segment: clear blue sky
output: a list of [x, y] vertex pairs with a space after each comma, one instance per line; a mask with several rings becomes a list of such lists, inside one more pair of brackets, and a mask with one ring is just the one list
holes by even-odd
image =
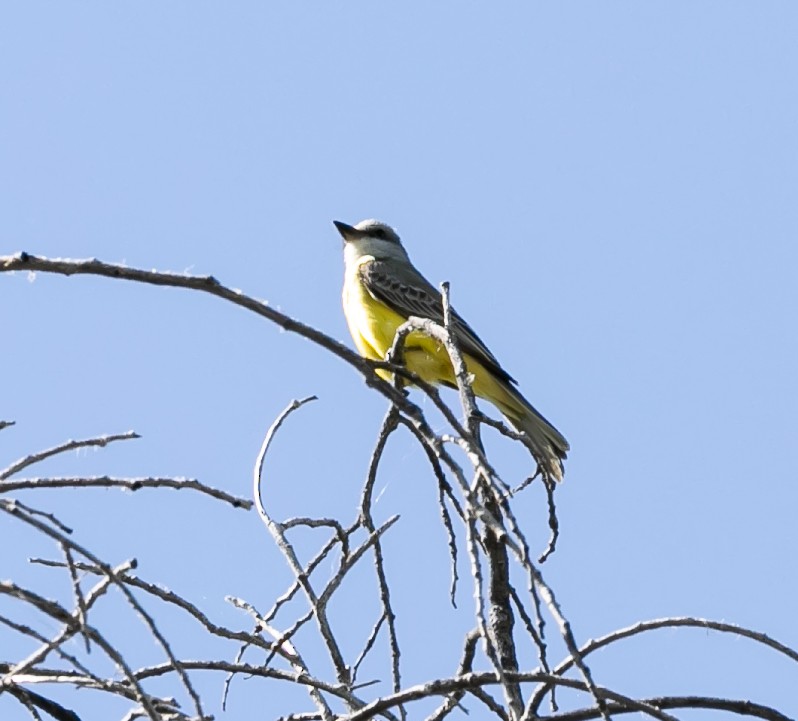
[[[581, 641], [651, 616], [693, 614], [750, 626], [797, 646], [796, 509], [798, 242], [798, 5], [794, 2], [629, 2], [478, 3], [16, 3], [0, 10], [0, 255], [22, 250], [47, 256], [93, 257], [148, 268], [211, 274], [349, 343], [340, 305], [341, 242], [330, 221], [376, 217], [396, 225], [416, 264], [434, 282], [450, 280], [455, 303], [534, 402], [569, 437], [573, 450], [558, 498], [563, 537], [546, 570]], [[352, 515], [385, 405], [349, 367], [320, 349], [230, 305], [190, 293], [96, 279], [0, 276], [3, 378], [0, 417], [18, 424], [0, 434], [0, 463], [64, 440], [135, 429], [144, 437], [132, 444], [59, 458], [38, 469], [41, 474], [184, 474], [246, 496], [259, 441], [274, 416], [294, 397], [320, 396], [285, 427], [270, 460], [269, 503], [277, 515]], [[115, 563], [136, 555], [142, 577], [167, 583], [231, 624], [237, 621], [222, 595], [234, 593], [265, 609], [288, 581], [287, 569], [255, 515], [225, 510], [181, 493], [74, 492], [24, 497], [76, 528], [77, 538]], [[403, 514], [387, 545], [392, 570], [435, 600], [430, 618], [408, 594], [398, 608], [409, 682], [453, 671], [460, 647], [447, 648], [469, 624], [470, 590], [464, 586], [458, 613], [447, 608], [445, 538], [436, 526], [435, 484], [412, 440], [397, 436], [380, 480], [382, 517]], [[796, 715], [797, 667], [746, 642], [688, 630], [628, 643], [591, 661], [597, 680], [634, 695], [690, 693], [751, 698]], [[44, 589], [49, 571], [25, 568], [31, 539], [21, 526], [2, 521], [3, 577], [17, 575]], [[226, 718], [249, 718], [255, 703], [270, 718], [284, 711], [276, 686], [238, 682]], [[495, 443], [494, 458], [510, 483], [529, 471], [524, 458]], [[521, 501], [529, 531], [540, 546], [547, 530], [538, 496]], [[198, 654], [186, 632], [185, 655]]]

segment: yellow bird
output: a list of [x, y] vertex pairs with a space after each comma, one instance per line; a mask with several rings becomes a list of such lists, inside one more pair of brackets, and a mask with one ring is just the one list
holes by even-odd
[[[366, 358], [382, 361], [392, 345], [396, 331], [410, 316], [430, 319], [443, 326], [442, 296], [412, 264], [394, 228], [375, 220], [365, 220], [353, 226], [337, 221], [333, 221], [344, 240], [345, 276], [343, 288], [343, 307], [349, 329], [359, 353]], [[472, 387], [475, 394], [495, 405], [515, 428], [526, 435], [539, 467], [547, 477], [560, 481], [563, 476], [563, 461], [569, 448], [568, 441], [518, 391], [512, 378], [467, 323], [452, 309], [452, 329], [469, 373], [473, 377]], [[407, 368], [429, 383], [456, 387], [456, 380], [449, 356], [444, 346], [424, 333], [412, 332], [405, 340], [404, 361]], [[385, 379], [391, 376], [385, 371], [377, 371]]]

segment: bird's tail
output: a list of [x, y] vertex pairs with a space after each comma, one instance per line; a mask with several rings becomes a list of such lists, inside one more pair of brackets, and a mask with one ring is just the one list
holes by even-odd
[[570, 447], [563, 435], [548, 421], [512, 386], [502, 383], [501, 388], [502, 392], [494, 402], [515, 428], [525, 434], [528, 446], [532, 452], [542, 472], [550, 478], [559, 481], [563, 480], [563, 462]]

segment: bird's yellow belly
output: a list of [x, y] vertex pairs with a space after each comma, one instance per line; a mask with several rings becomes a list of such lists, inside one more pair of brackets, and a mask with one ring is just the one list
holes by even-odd
[[[343, 303], [348, 326], [356, 347], [362, 356], [374, 360], [385, 360], [385, 355], [392, 345], [397, 330], [406, 319], [381, 302], [373, 298], [355, 278], [344, 284]], [[423, 333], [417, 331], [408, 335], [404, 347], [404, 365], [428, 383], [456, 386], [456, 381], [451, 362], [444, 346]], [[464, 360], [472, 381], [472, 388], [475, 394], [492, 402], [508, 417], [515, 418], [526, 413], [523, 404], [475, 358], [468, 354], [464, 354]], [[384, 370], [377, 370], [378, 375], [387, 381], [391, 381], [391, 374]]]
[[[360, 283], [346, 283], [344, 290], [343, 301], [345, 314], [350, 332], [357, 348], [362, 356], [375, 360], [385, 360], [386, 353], [392, 346], [397, 329], [407, 320], [381, 302], [373, 298]], [[432, 383], [454, 383], [454, 375], [447, 351], [442, 345], [425, 334], [418, 332], [411, 332], [406, 339], [404, 346], [404, 362], [406, 367], [426, 381]], [[391, 374], [383, 370], [377, 370], [378, 375], [389, 381]]]

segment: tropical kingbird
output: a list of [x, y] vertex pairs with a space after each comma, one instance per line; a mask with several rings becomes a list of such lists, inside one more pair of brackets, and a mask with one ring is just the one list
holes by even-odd
[[[394, 228], [375, 220], [364, 220], [353, 226], [337, 221], [333, 221], [344, 240], [345, 274], [343, 290], [343, 307], [349, 329], [359, 353], [366, 358], [383, 361], [392, 345], [396, 331], [411, 316], [429, 319], [444, 326], [442, 296], [412, 264]], [[570, 446], [563, 435], [532, 406], [515, 387], [515, 381], [501, 366], [495, 357], [466, 322], [452, 309], [451, 328], [473, 381], [472, 388], [475, 394], [495, 405], [517, 430], [524, 433], [539, 466], [547, 477], [562, 481], [563, 463]], [[427, 382], [456, 387], [456, 379], [448, 353], [442, 344], [421, 331], [414, 331], [405, 339], [404, 360], [406, 367]], [[378, 369], [382, 378], [390, 378], [390, 373]]]

